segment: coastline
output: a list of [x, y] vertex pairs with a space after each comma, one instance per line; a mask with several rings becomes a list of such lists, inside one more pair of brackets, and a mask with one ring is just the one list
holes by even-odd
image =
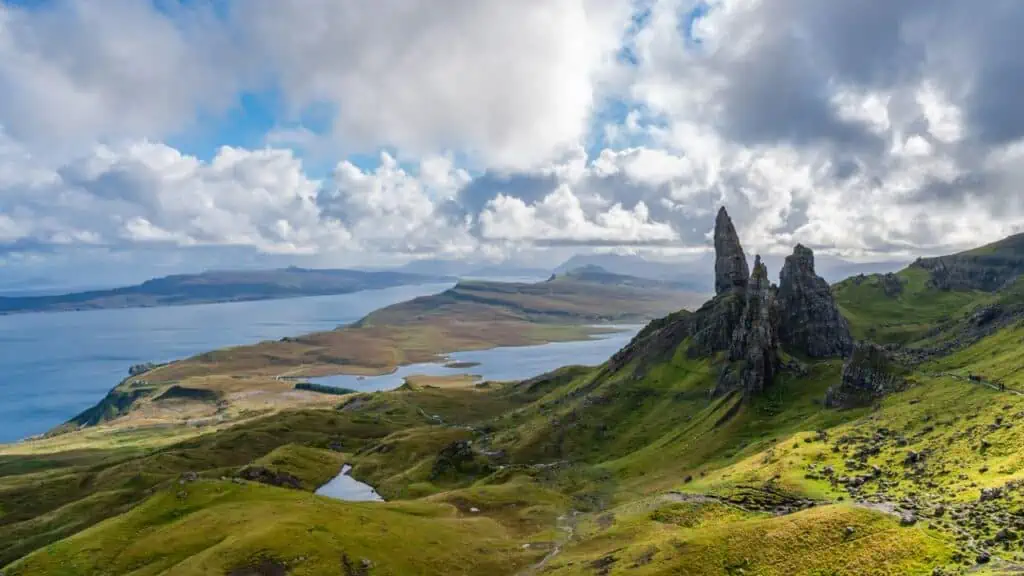
[[[45, 433], [43, 437], [64, 434], [99, 425], [120, 429], [206, 422], [214, 425], [293, 408], [326, 408], [336, 405], [337, 396], [293, 388], [297, 381], [333, 376], [360, 376], [369, 378], [391, 374], [408, 365], [424, 363], [444, 364], [452, 361], [451, 354], [595, 339], [601, 335], [618, 332], [696, 303], [697, 295], [673, 291], [641, 291], [627, 287], [572, 281], [557, 281], [538, 284], [524, 284], [475, 282], [380, 308], [349, 324], [336, 329], [213, 350], [167, 363], [123, 379], [94, 405]], [[452, 380], [471, 386], [474, 380], [461, 376]], [[180, 392], [171, 400], [166, 392], [173, 386]]]

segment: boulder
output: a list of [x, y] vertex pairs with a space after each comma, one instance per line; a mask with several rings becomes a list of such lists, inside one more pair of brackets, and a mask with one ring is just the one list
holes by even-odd
[[799, 351], [812, 358], [845, 357], [852, 351], [853, 343], [848, 323], [840, 313], [827, 282], [816, 274], [813, 250], [798, 244], [791, 255], [786, 258], [780, 277], [778, 300], [780, 312], [779, 336], [782, 344], [790, 351]]
[[899, 296], [903, 290], [903, 282], [900, 277], [893, 273], [887, 273], [881, 276], [880, 281], [884, 294], [889, 297], [893, 298]]
[[237, 477], [247, 480], [280, 487], [296, 489], [301, 489], [302, 487], [300, 479], [291, 474], [286, 472], [273, 470], [262, 466], [247, 466], [238, 473]]
[[858, 342], [854, 347], [853, 351], [844, 364], [840, 381], [828, 389], [825, 398], [826, 407], [846, 408], [866, 405], [887, 394], [902, 389], [904, 385], [903, 370], [892, 358], [888, 351], [880, 346], [867, 342]]

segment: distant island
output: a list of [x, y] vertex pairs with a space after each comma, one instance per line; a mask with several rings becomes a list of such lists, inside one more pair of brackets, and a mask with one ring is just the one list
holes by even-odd
[[57, 295], [0, 297], [0, 314], [164, 306], [290, 298], [297, 297], [344, 294], [365, 290], [434, 282], [455, 281], [451, 277], [390, 271], [362, 271], [342, 269], [310, 269], [291, 267], [271, 270], [229, 270], [167, 276], [150, 280], [137, 285], [110, 289], [85, 291]]

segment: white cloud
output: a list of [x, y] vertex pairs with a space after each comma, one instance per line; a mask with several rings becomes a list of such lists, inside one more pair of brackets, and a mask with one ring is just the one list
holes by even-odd
[[[797, 241], [845, 255], [912, 254], [964, 247], [1020, 230], [1024, 104], [1014, 96], [1024, 90], [1024, 4], [1000, 1], [973, 5], [952, 0], [889, 2], [793, 0], [713, 0], [686, 31], [697, 0], [452, 0], [441, 9], [429, 0], [228, 0], [219, 10], [116, 0], [102, 6], [86, 0], [54, 0], [34, 8], [0, 3], [0, 228], [0, 244], [9, 247], [79, 243], [107, 246], [242, 246], [268, 253], [353, 257], [500, 254], [542, 246], [662, 247], [669, 252], [706, 244], [714, 208], [726, 204], [751, 250], [786, 251]], [[224, 148], [206, 162], [161, 142], [182, 142], [247, 92], [269, 89], [283, 102], [278, 125], [263, 137], [267, 149]], [[336, 165], [328, 178], [313, 177], [289, 145]], [[383, 150], [390, 150], [373, 169], [356, 160]], [[631, 10], [651, 9], [634, 23]], [[625, 39], [630, 57], [618, 58]], [[607, 149], [591, 149], [602, 137]]]
[[166, 242], [182, 245], [232, 245], [251, 246], [266, 252], [307, 253], [328, 245], [344, 247], [349, 235], [343, 228], [320, 222], [315, 200], [318, 183], [306, 177], [299, 160], [288, 150], [249, 151], [223, 147], [211, 162], [202, 162], [165, 145], [143, 142], [123, 147], [96, 147], [90, 154], [52, 171], [42, 184], [30, 182], [8, 182], [0, 192], [0, 209], [16, 217], [22, 237], [38, 243], [77, 243], [104, 244]]
[[194, 122], [199, 111], [221, 111], [234, 102], [240, 78], [245, 74], [244, 61], [234, 58], [238, 48], [231, 43], [229, 34], [208, 15], [198, 9], [182, 10], [175, 21], [158, 12], [150, 2], [120, 0], [98, 3], [87, 0], [56, 0], [33, 7], [19, 8], [0, 2], [0, 94], [0, 122], [12, 136], [35, 145], [37, 153], [57, 149], [68, 154], [74, 146], [91, 145], [98, 139], [129, 137], [160, 137], [183, 130]]
[[375, 171], [365, 172], [348, 161], [339, 163], [330, 179], [320, 190], [317, 199], [325, 221], [339, 223], [347, 228], [357, 241], [370, 250], [403, 253], [433, 252], [456, 253], [471, 251], [473, 242], [469, 235], [467, 222], [449, 222], [439, 207], [469, 181], [469, 176], [464, 171], [455, 169], [447, 158], [428, 158], [421, 163], [417, 175], [404, 170], [392, 156], [383, 153], [379, 167]]
[[628, 0], [533, 0], [455, 0], [440, 7], [431, 0], [386, 0], [374, 2], [319, 0], [307, 1], [253, 0], [238, 11], [238, 27], [246, 34], [255, 57], [269, 62], [294, 110], [327, 103], [333, 112], [333, 138], [343, 149], [356, 150], [392, 145], [413, 154], [432, 154], [447, 149], [461, 149], [491, 166], [518, 168], [537, 166], [585, 137], [598, 83], [629, 21]]
[[521, 199], [500, 194], [486, 206], [480, 215], [482, 237], [489, 240], [559, 244], [647, 244], [670, 243], [678, 238], [669, 224], [651, 221], [648, 209], [643, 202], [639, 202], [631, 209], [625, 209], [621, 204], [617, 203], [591, 216], [586, 213], [579, 199], [566, 184], [562, 184], [554, 191], [535, 204], [527, 204]]

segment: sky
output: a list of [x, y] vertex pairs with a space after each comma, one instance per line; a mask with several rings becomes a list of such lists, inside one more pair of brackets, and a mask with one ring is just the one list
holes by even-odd
[[798, 241], [820, 252], [854, 260], [887, 260], [953, 252], [1024, 230], [1024, 3], [1017, 0], [708, 0], [103, 0], [0, 0], [0, 277], [72, 277], [84, 284], [169, 271], [275, 265], [386, 266], [427, 257], [549, 266], [575, 252], [610, 251], [679, 260], [708, 249], [714, 210], [726, 205], [749, 253], [786, 254]]

